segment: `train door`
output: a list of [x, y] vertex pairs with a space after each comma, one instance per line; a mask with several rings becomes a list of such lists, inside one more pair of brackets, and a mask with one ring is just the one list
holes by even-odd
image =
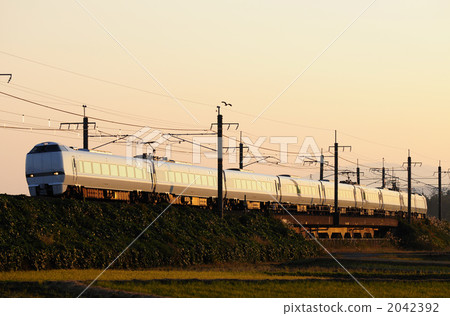
[[72, 171], [73, 177], [73, 184], [77, 185], [77, 166], [75, 156], [72, 156], [72, 165], [73, 173]]
[[320, 190], [319, 190], [321, 193], [321, 203], [319, 204], [324, 205], [326, 201], [326, 193], [325, 188], [321, 180], [320, 183]]
[[154, 161], [152, 160], [148, 160], [147, 163], [147, 169], [149, 177], [149, 179], [151, 182], [151, 188], [150, 192], [154, 192], [155, 191], [156, 183], [156, 174], [155, 170]]
[[378, 190], [379, 207], [379, 209], [383, 209], [385, 208], [384, 203], [384, 197], [381, 190]]
[[408, 204], [407, 202], [409, 201], [406, 201], [405, 203], [403, 194], [399, 193], [400, 207], [398, 210], [399, 211], [403, 211], [408, 209]]
[[358, 187], [354, 186], [355, 200], [355, 207], [358, 208], [363, 208], [364, 202], [364, 192], [361, 187]]
[[279, 176], [277, 176], [277, 180], [274, 180], [276, 196], [274, 197], [278, 200], [277, 201], [281, 203], [281, 197], [282, 199], [281, 192], [281, 180]]
[[227, 196], [227, 184], [225, 171], [223, 169], [222, 173], [223, 173], [223, 199], [225, 200]]
[[318, 193], [317, 197], [318, 195], [318, 200], [316, 204], [319, 205], [323, 204], [322, 203], [322, 195], [321, 188], [321, 184], [318, 184], [317, 187]]

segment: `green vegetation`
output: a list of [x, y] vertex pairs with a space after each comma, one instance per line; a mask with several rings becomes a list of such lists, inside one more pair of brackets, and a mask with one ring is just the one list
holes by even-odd
[[[427, 198], [427, 204], [428, 208], [427, 215], [430, 217], [438, 217], [438, 199], [437, 188], [434, 193], [431, 197]], [[450, 191], [448, 190], [443, 189], [442, 196], [442, 218], [448, 221], [450, 221]]]
[[[49, 198], [36, 198], [0, 195], [0, 271], [19, 270], [64, 269], [102, 269], [109, 263], [130, 243], [165, 209], [166, 205], [133, 204]], [[185, 207], [171, 206], [114, 264], [113, 268], [132, 269], [142, 269], [160, 266], [183, 266], [229, 262], [267, 262], [296, 260], [317, 255], [317, 246], [292, 231], [279, 221], [258, 212], [236, 215], [229, 215], [222, 219], [209, 210], [201, 210]]]
[[[291, 230], [281, 222], [260, 212], [227, 215], [223, 220], [211, 211], [172, 206], [161, 216], [85, 294], [91, 297], [130, 297], [142, 295], [177, 297], [364, 297], [368, 294], [353, 281], [343, 269], [327, 256], [317, 258], [319, 251], [317, 246]], [[0, 195], [0, 272], [0, 297], [75, 297], [131, 242], [162, 212], [167, 205], [153, 205]], [[376, 297], [449, 297], [450, 268], [449, 264], [450, 228], [448, 221], [416, 220], [410, 225], [403, 221], [391, 237], [388, 253], [338, 252], [339, 261]], [[393, 250], [392, 244], [404, 249], [429, 250], [428, 252], [409, 252]]]
[[[368, 297], [367, 293], [353, 281], [329, 281], [311, 280], [289, 281], [254, 281], [220, 280], [209, 281], [193, 280], [155, 280], [153, 281], [101, 281], [96, 284], [106, 290], [100, 292], [98, 288], [90, 288], [82, 297], [130, 297], [142, 295], [170, 297], [225, 297], [229, 298], [246, 297], [325, 297], [329, 298], [336, 297]], [[380, 281], [363, 281], [364, 286], [376, 297], [450, 297], [449, 282], [427, 281], [421, 282], [399, 281], [394, 282]], [[80, 285], [76, 286], [70, 282], [0, 282], [0, 297], [77, 297], [83, 289]], [[108, 289], [120, 290], [114, 292]], [[133, 293], [122, 292], [128, 291]]]
[[[331, 258], [312, 258], [284, 264], [275, 263], [241, 264], [232, 263], [171, 268], [154, 268], [146, 270], [108, 270], [101, 277], [84, 295], [88, 297], [125, 297], [136, 295], [143, 295], [173, 297], [364, 297], [368, 294], [353, 281], [347, 273]], [[356, 259], [340, 259], [339, 261], [376, 297], [448, 297], [450, 293], [450, 268], [447, 260], [429, 261], [430, 254], [421, 253], [419, 259], [407, 263], [403, 262], [405, 257], [415, 257], [417, 253], [402, 253], [401, 257], [389, 254], [390, 259], [384, 259], [384, 254], [373, 257], [369, 255], [362, 260]], [[103, 270], [72, 270], [17, 271], [0, 272], [0, 296], [21, 297], [76, 297]], [[448, 254], [444, 254], [441, 259], [448, 259]]]
[[[120, 282], [102, 281], [97, 284], [104, 287], [167, 297], [267, 297], [275, 298], [280, 297], [370, 297], [358, 284], [350, 280], [344, 281], [299, 280], [295, 281], [247, 281], [225, 280], [206, 281], [194, 280], [156, 280], [154, 281], [128, 281]], [[418, 282], [398, 281], [394, 282], [378, 281], [363, 281], [364, 286], [376, 297], [448, 297], [450, 293], [448, 282], [440, 282], [430, 281]]]
[[411, 224], [409, 224], [404, 220], [400, 221], [395, 233], [394, 241], [402, 248], [414, 250], [448, 250], [450, 247], [450, 223], [444, 220], [440, 221], [435, 218], [427, 218], [423, 220], [413, 220]]

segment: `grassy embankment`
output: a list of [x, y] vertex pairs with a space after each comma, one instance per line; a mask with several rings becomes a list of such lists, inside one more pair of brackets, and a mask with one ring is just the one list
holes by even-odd
[[[222, 220], [210, 212], [174, 207], [161, 217], [129, 250], [114, 268], [126, 268], [127, 270], [108, 270], [95, 285], [104, 288], [122, 290], [118, 292], [96, 288], [85, 292], [86, 296], [106, 297], [128, 295], [124, 291], [138, 292], [149, 295], [179, 297], [363, 297], [368, 295], [330, 258], [309, 258], [317, 254], [317, 249], [279, 222], [260, 214], [252, 214], [228, 216]], [[66, 200], [0, 196], [0, 267], [9, 272], [0, 272], [0, 296], [25, 297], [74, 297], [101, 272], [103, 268], [157, 216], [162, 209], [145, 205], [129, 205], [122, 203], [88, 202]], [[344, 259], [340, 260], [365, 286], [375, 297], [446, 297], [450, 296], [448, 254], [439, 256], [426, 254], [419, 256], [406, 254], [395, 263], [396, 254], [387, 254], [379, 257], [377, 262]], [[446, 250], [449, 246], [449, 223], [427, 220], [410, 225], [402, 223], [392, 239], [395, 245], [404, 249]], [[263, 262], [285, 262], [277, 264]], [[131, 269], [147, 269], [137, 271]]]
[[[163, 211], [166, 205], [153, 205], [54, 199], [55, 198], [36, 198], [0, 195], [0, 271], [18, 270], [69, 269], [104, 268], [124, 249]], [[222, 219], [212, 211], [193, 209], [186, 207], [171, 206], [115, 263], [113, 268], [132, 269], [141, 269], [160, 266], [182, 266], [229, 262], [259, 262], [296, 260], [317, 255], [317, 246], [292, 231], [279, 221], [258, 212], [236, 215], [229, 215]]]

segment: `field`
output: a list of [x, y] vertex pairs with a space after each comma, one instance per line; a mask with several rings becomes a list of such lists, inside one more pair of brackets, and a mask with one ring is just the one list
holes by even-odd
[[[82, 296], [87, 297], [369, 297], [368, 293], [363, 289], [331, 258], [322, 257], [286, 263], [197, 265], [187, 268], [158, 268], [134, 271], [128, 270], [109, 270]], [[401, 252], [401, 253], [362, 254], [348, 253], [339, 254], [339, 260], [364, 286], [374, 297], [450, 297], [450, 255], [446, 253]], [[0, 297], [76, 297], [102, 270], [49, 270], [39, 271], [0, 272]]]

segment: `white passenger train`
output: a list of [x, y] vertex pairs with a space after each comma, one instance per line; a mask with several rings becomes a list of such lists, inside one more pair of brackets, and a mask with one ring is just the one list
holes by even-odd
[[[213, 206], [217, 197], [217, 170], [203, 167], [166, 161], [158, 161], [141, 156], [130, 159], [109, 154], [76, 149], [52, 142], [47, 142], [36, 145], [26, 156], [26, 177], [31, 196], [46, 195], [72, 195], [89, 198], [125, 200], [136, 199], [145, 199], [156, 202], [165, 200], [181, 204], [209, 207]], [[309, 212], [318, 211], [325, 212], [333, 211], [334, 201], [334, 182], [307, 180], [284, 175], [274, 176], [232, 169], [223, 171], [224, 204], [229, 208], [264, 209], [277, 209], [280, 204], [296, 211]], [[348, 184], [339, 184], [339, 206], [342, 212], [354, 212], [371, 215], [375, 214], [394, 215], [399, 212], [403, 213], [407, 212], [407, 193]], [[412, 194], [411, 212], [418, 217], [425, 217], [427, 209], [427, 204], [424, 195]]]

